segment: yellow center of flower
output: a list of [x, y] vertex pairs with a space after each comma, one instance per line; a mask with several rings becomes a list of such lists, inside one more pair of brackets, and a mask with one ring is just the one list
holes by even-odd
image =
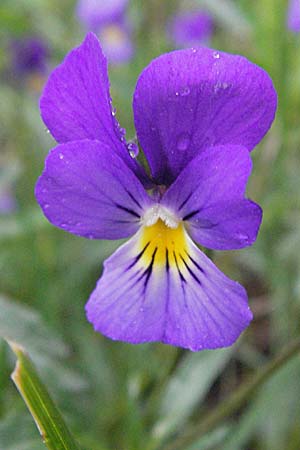
[[156, 223], [150, 226], [144, 226], [141, 235], [139, 244], [138, 244], [141, 256], [140, 260], [143, 266], [149, 266], [153, 260], [154, 266], [160, 266], [164, 265], [167, 269], [170, 267], [175, 267], [180, 268], [184, 266], [183, 258], [187, 256], [188, 244], [186, 237], [186, 233], [182, 224], [180, 222], [176, 228], [170, 228], [164, 221], [159, 218]]
[[119, 26], [115, 25], [109, 25], [105, 27], [101, 30], [100, 36], [100, 40], [102, 40], [107, 43], [108, 43], [113, 46], [120, 46], [124, 40], [125, 36], [124, 32]]

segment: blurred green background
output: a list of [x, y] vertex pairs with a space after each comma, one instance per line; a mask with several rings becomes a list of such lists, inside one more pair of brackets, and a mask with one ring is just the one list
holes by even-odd
[[[271, 130], [253, 153], [254, 168], [247, 194], [263, 207], [265, 217], [254, 247], [237, 252], [220, 252], [213, 255], [214, 262], [230, 277], [236, 279], [247, 288], [255, 319], [233, 348], [195, 353], [159, 344], [133, 346], [111, 341], [95, 333], [85, 317], [84, 306], [101, 273], [103, 260], [115, 250], [119, 243], [84, 240], [51, 226], [43, 216], [34, 198], [34, 187], [49, 149], [55, 145], [39, 115], [39, 95], [47, 74], [35, 79], [15, 76], [11, 68], [10, 41], [32, 35], [42, 37], [49, 47], [48, 72], [59, 63], [67, 52], [81, 42], [85, 33], [75, 16], [76, 1], [71, 0], [0, 0], [0, 194], [11, 190], [16, 200], [16, 210], [0, 214], [0, 334], [24, 343], [67, 422], [84, 450], [108, 450], [163, 449], [220, 403], [285, 345], [300, 334], [300, 34], [293, 33], [286, 28], [287, 0], [212, 0], [208, 1], [134, 0], [129, 2], [128, 15], [133, 25], [136, 50], [133, 60], [123, 65], [110, 65], [111, 92], [118, 119], [130, 138], [134, 138], [131, 101], [138, 74], [154, 57], [173, 48], [166, 36], [166, 23], [178, 8], [206, 7], [213, 15], [215, 26], [211, 46], [220, 50], [242, 54], [268, 71], [274, 82], [279, 98], [277, 118]], [[189, 450], [205, 449], [296, 450], [300, 449], [300, 360], [299, 355], [279, 371], [240, 408], [206, 437], [183, 449]], [[10, 379], [14, 358], [6, 343], [0, 339], [0, 450], [39, 450], [44, 448], [30, 415]]]

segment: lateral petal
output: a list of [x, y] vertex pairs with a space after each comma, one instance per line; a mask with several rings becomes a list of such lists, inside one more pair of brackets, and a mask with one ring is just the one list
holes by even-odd
[[191, 161], [166, 192], [163, 197], [161, 203], [168, 208], [174, 211], [175, 215], [185, 222], [188, 230], [193, 239], [205, 247], [222, 250], [237, 249], [253, 244], [257, 236], [262, 217], [262, 210], [257, 204], [245, 198], [246, 183], [251, 172], [252, 165], [248, 150], [242, 147], [233, 145], [228, 145], [208, 148]]
[[50, 152], [46, 161], [45, 168], [36, 185], [35, 193], [38, 201], [45, 215], [51, 223], [72, 233], [85, 237], [97, 239], [117, 239], [131, 236], [138, 230], [143, 212], [152, 205], [153, 201], [147, 194], [140, 181], [117, 154], [110, 152], [106, 145], [98, 141], [82, 140], [59, 145]]

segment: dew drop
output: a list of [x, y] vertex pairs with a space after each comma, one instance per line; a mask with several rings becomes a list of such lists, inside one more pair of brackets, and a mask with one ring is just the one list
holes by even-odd
[[180, 91], [180, 95], [183, 96], [188, 96], [190, 93], [190, 89], [187, 85], [186, 87], [183, 87]]
[[246, 243], [250, 242], [249, 241], [249, 236], [247, 234], [240, 232], [239, 231], [236, 235], [237, 239], [238, 239], [245, 242]]
[[61, 161], [64, 157], [65, 156], [61, 153], [59, 153], [59, 158]]
[[175, 93], [175, 96], [179, 97], [177, 96], [179, 96], [179, 92], [177, 90]]
[[120, 126], [118, 122], [116, 120], [115, 125], [115, 127], [118, 135], [121, 141], [124, 142], [125, 140], [125, 138], [126, 130]]
[[177, 148], [179, 151], [183, 151], [187, 150], [188, 147], [190, 143], [190, 136], [186, 133], [184, 133], [178, 137], [177, 144]]
[[127, 144], [127, 148], [131, 157], [134, 158], [136, 158], [137, 157], [139, 153], [139, 149], [138, 145], [134, 142], [130, 142]]
[[116, 108], [112, 107], [111, 114], [112, 112], [112, 116], [115, 116], [116, 114]]
[[66, 228], [67, 224], [65, 223], [61, 223], [60, 226], [62, 228]]
[[220, 54], [219, 53], [215, 51], [214, 53], [213, 51], [213, 58], [218, 59], [220, 58]]
[[43, 207], [44, 209], [48, 209], [50, 205], [48, 204], [44, 204]]

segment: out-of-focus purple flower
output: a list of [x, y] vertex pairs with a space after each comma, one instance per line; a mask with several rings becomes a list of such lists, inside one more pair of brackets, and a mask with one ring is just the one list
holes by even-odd
[[287, 17], [287, 25], [290, 30], [296, 33], [300, 32], [300, 0], [290, 0], [289, 3]]
[[176, 47], [196, 47], [200, 45], [208, 45], [213, 31], [213, 21], [211, 16], [209, 13], [201, 11], [183, 11], [178, 13], [172, 18], [168, 28], [168, 33], [171, 40], [172, 40]]
[[190, 349], [194, 351], [231, 345], [252, 319], [244, 288], [224, 275], [197, 246], [195, 242], [212, 249], [221, 250], [238, 249], [251, 245], [256, 239], [262, 216], [261, 207], [245, 197], [246, 184], [252, 167], [249, 153], [267, 132], [274, 118], [277, 100], [271, 80], [266, 72], [243, 57], [219, 52], [206, 48], [182, 50], [160, 56], [144, 69], [138, 80], [133, 99], [134, 117], [138, 140], [148, 161], [151, 173], [150, 179], [134, 157], [131, 145], [126, 143], [124, 131], [117, 122], [111, 103], [106, 61], [96, 36], [90, 32], [81, 45], [69, 53], [64, 61], [51, 75], [41, 98], [41, 113], [45, 124], [59, 144], [48, 155], [43, 173], [38, 181], [35, 193], [42, 210], [51, 223], [69, 232], [91, 239], [116, 239], [132, 237], [104, 263], [104, 271], [86, 306], [87, 317], [97, 331], [111, 338], [133, 343], [157, 341]]
[[49, 50], [46, 44], [43, 39], [36, 37], [25, 37], [21, 39], [15, 40], [11, 43], [12, 66], [14, 73], [20, 76], [29, 75], [34, 73], [39, 74], [44, 74], [46, 70], [47, 64], [47, 58], [49, 55]]
[[94, 31], [97, 31], [101, 26], [112, 23], [121, 21], [125, 15], [128, 4], [128, 0], [79, 0], [77, 7], [77, 15], [80, 20], [85, 26]]
[[17, 208], [17, 203], [15, 193], [15, 181], [17, 177], [19, 172], [19, 168], [17, 163], [9, 160], [6, 160], [3, 155], [0, 155], [0, 215], [8, 214], [14, 212]]
[[11, 213], [15, 211], [17, 207], [16, 198], [12, 189], [7, 187], [8, 188], [2, 189], [0, 186], [0, 215], [3, 215]]
[[98, 36], [105, 54], [109, 62], [117, 64], [128, 62], [133, 57], [134, 49], [131, 36], [132, 32], [131, 27], [126, 17], [126, 11], [128, 4], [128, 0], [79, 0], [77, 8], [77, 17], [87, 30], [93, 31]]

